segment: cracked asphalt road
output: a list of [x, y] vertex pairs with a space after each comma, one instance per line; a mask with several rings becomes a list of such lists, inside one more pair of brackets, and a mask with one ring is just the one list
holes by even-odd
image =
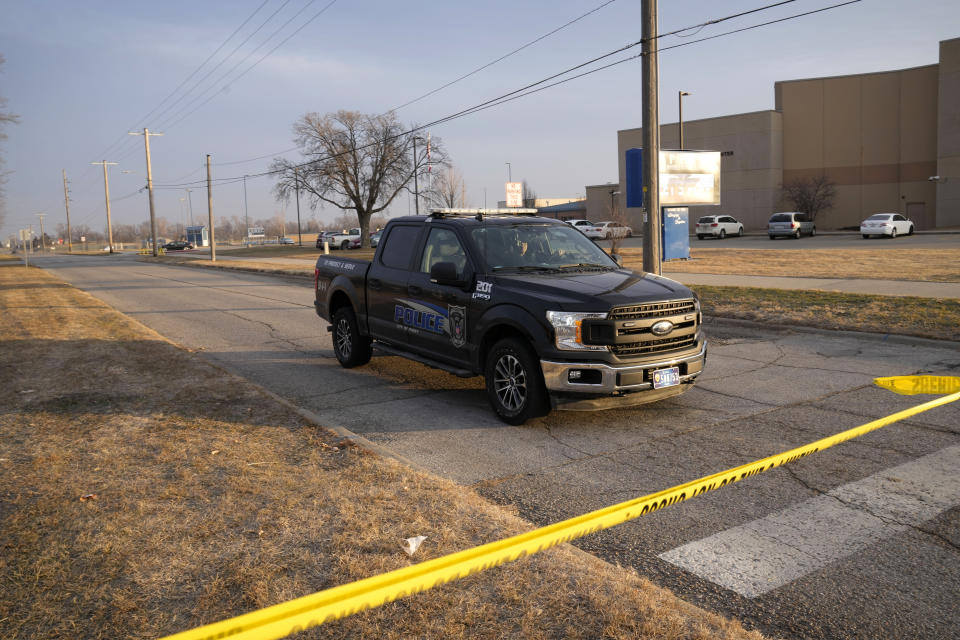
[[[521, 427], [505, 426], [489, 410], [480, 378], [465, 380], [394, 357], [377, 355], [368, 366], [346, 372], [336, 363], [326, 326], [313, 314], [310, 282], [235, 272], [225, 273], [136, 262], [126, 256], [40, 258], [35, 261], [180, 344], [315, 413], [329, 425], [345, 427], [434, 472], [472, 486], [493, 501], [510, 506], [536, 525], [545, 525], [795, 447], [917, 404], [929, 397], [901, 397], [871, 385], [873, 377], [926, 372], [960, 376], [960, 353], [955, 346], [909, 345], [841, 335], [737, 328], [722, 324], [708, 325], [711, 347], [706, 370], [693, 391], [653, 405], [591, 413], [557, 412]], [[630, 567], [691, 602], [734, 617], [769, 634], [789, 638], [960, 638], [960, 494], [936, 515], [869, 542], [856, 531], [812, 541], [814, 548], [846, 544], [829, 564], [751, 599], [659, 558], [672, 549], [757, 521], [843, 487], [960, 444], [960, 408], [955, 404], [933, 410], [769, 472], [578, 541], [578, 546], [608, 560]], [[824, 531], [840, 531], [845, 522], [831, 522], [824, 511]]]

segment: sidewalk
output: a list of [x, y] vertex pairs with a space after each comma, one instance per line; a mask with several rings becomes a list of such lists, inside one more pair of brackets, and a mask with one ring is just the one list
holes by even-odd
[[[815, 290], [873, 295], [960, 299], [960, 282], [933, 282], [898, 280], [791, 277], [685, 273], [675, 272], [664, 269], [663, 275], [686, 285], [733, 286], [775, 289], [808, 290]], [[281, 258], [257, 258], [257, 262], [314, 265], [316, 260]], [[250, 258], [235, 258], [218, 256], [218, 260], [250, 260]]]
[[687, 285], [732, 286], [774, 289], [813, 290], [873, 295], [960, 299], [960, 282], [937, 282], [860, 279], [761, 276], [683, 273], [664, 270], [663, 275]]

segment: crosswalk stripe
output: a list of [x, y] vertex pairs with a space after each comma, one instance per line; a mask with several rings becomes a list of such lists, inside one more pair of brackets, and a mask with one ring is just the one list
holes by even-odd
[[765, 517], [681, 546], [659, 555], [662, 559], [749, 598], [755, 598], [891, 536], [931, 519], [960, 502], [960, 446], [952, 446], [910, 462], [877, 473], [858, 481], [844, 485]]

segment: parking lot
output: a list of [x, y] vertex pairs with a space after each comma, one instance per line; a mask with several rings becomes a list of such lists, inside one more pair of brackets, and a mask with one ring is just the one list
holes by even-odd
[[[344, 372], [334, 360], [328, 332], [314, 314], [308, 284], [251, 274], [216, 273], [106, 258], [44, 258], [44, 266], [182, 345], [311, 411], [325, 425], [349, 429], [416, 465], [473, 487], [492, 500], [511, 507], [534, 524], [543, 525], [800, 445], [919, 402], [871, 386], [873, 377], [926, 371], [954, 375], [960, 374], [960, 351], [947, 343], [901, 342], [811, 332], [744, 329], [722, 323], [708, 324], [711, 345], [707, 368], [696, 388], [681, 397], [653, 405], [595, 413], [557, 412], [521, 427], [506, 427], [490, 412], [479, 379], [462, 380], [395, 357], [378, 356], [366, 367]], [[856, 530], [845, 532], [836, 509], [840, 496], [871, 483], [874, 503], [925, 502], [910, 493], [941, 476], [944, 465], [956, 469], [960, 409], [949, 405], [839, 447], [583, 540], [577, 544], [604, 559], [631, 567], [689, 601], [732, 616], [772, 634], [796, 638], [955, 637], [960, 622], [955, 604], [960, 574], [958, 488], [937, 479], [936, 512], [901, 509], [895, 520], [854, 506]], [[716, 576], [696, 561], [732, 540], [746, 565], [729, 567], [726, 576]], [[743, 578], [757, 574], [759, 559], [770, 560], [762, 586]]]

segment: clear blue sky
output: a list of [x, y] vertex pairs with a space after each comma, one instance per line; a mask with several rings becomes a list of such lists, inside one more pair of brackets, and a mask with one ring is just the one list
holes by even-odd
[[[0, 94], [8, 99], [7, 110], [20, 115], [21, 123], [6, 128], [7, 211], [0, 233], [3, 240], [45, 211], [48, 232], [65, 220], [61, 168], [71, 181], [71, 222], [105, 227], [102, 170], [91, 161], [111, 160], [110, 178], [114, 223], [135, 223], [149, 218], [146, 192], [128, 197], [146, 182], [142, 137], [125, 135], [146, 126], [166, 135], [150, 139], [155, 185], [201, 180], [205, 154], [212, 154], [215, 180], [265, 171], [271, 157], [292, 147], [291, 124], [305, 113], [347, 109], [377, 114], [407, 102], [524, 44], [603, 4], [605, 0], [490, 1], [486, 2], [339, 0], [240, 79], [230, 81], [317, 13], [330, 0], [270, 0], [167, 105], [180, 96], [276, 10], [278, 14], [205, 81], [171, 109], [149, 114], [265, 1], [63, 2], [5, 2], [0, 27], [0, 52], [7, 60], [0, 74]], [[774, 81], [895, 69], [937, 63], [939, 41], [960, 36], [960, 3], [956, 0], [866, 0], [846, 7], [660, 53], [661, 122], [676, 122], [678, 89], [694, 93], [684, 101], [684, 120], [774, 108]], [[584, 194], [584, 186], [617, 180], [616, 130], [640, 126], [640, 61], [636, 60], [434, 128], [465, 178], [472, 206], [501, 200], [509, 161], [514, 180], [526, 179], [540, 197], [573, 197]], [[427, 122], [515, 89], [640, 39], [640, 0], [618, 0], [490, 68], [397, 112], [403, 123]], [[770, 0], [664, 0], [659, 3], [661, 33], [768, 4]], [[833, 4], [830, 0], [799, 0], [783, 6], [661, 41], [661, 48]], [[269, 177], [247, 182], [250, 218], [270, 217], [284, 208], [272, 198]], [[243, 215], [243, 184], [238, 182], [213, 188], [216, 215]], [[179, 221], [182, 189], [156, 190], [157, 214]], [[206, 216], [206, 190], [198, 185], [191, 196], [195, 217]], [[225, 74], [303, 8], [303, 12], [223, 80]], [[183, 118], [209, 86], [213, 99]], [[406, 215], [409, 200], [403, 196], [392, 211]], [[319, 217], [329, 221], [341, 212], [327, 209]], [[296, 219], [292, 204], [287, 206], [287, 220]], [[609, 61], [640, 52], [638, 47]]]

